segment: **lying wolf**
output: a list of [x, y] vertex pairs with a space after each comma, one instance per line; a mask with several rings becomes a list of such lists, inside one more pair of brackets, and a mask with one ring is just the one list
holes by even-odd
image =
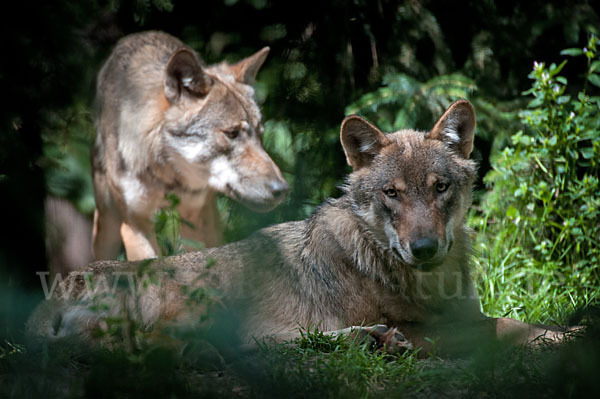
[[219, 307], [235, 310], [240, 319], [239, 332], [243, 341], [250, 342], [256, 337], [272, 336], [281, 341], [298, 336], [298, 326], [318, 326], [327, 332], [359, 332], [373, 335], [389, 348], [411, 346], [428, 347], [431, 338], [437, 337], [440, 345], [457, 345], [461, 335], [456, 331], [468, 331], [476, 335], [510, 339], [519, 343], [528, 343], [540, 336], [559, 341], [562, 333], [504, 318], [494, 319], [484, 317], [469, 274], [470, 243], [465, 218], [472, 200], [471, 187], [476, 174], [476, 164], [470, 159], [476, 122], [473, 108], [468, 101], [460, 100], [451, 105], [429, 132], [405, 130], [386, 135], [358, 116], [349, 116], [342, 122], [341, 139], [347, 160], [354, 171], [347, 178], [342, 198], [328, 200], [308, 220], [285, 223], [262, 229], [246, 240], [199, 252], [155, 260], [150, 263], [97, 262], [89, 266], [89, 280], [102, 281], [106, 290], [126, 270], [133, 274], [163, 273], [159, 282], [137, 292], [115, 285], [116, 295], [111, 297], [106, 311], [91, 311], [88, 305], [93, 302], [89, 287], [82, 275], [71, 275], [61, 286], [63, 297], [43, 303], [28, 323], [31, 332], [46, 337], [92, 337], [104, 318], [125, 312], [147, 330], [171, 323], [196, 323], [206, 308], [190, 306], [188, 293], [198, 288], [219, 290]]
[[167, 205], [165, 194], [173, 192], [181, 199], [178, 209], [183, 219], [191, 223], [181, 226], [181, 236], [212, 246], [221, 244], [222, 235], [215, 194], [220, 192], [257, 210], [270, 210], [282, 201], [289, 187], [278, 168], [262, 147], [263, 125], [251, 86], [270, 49], [266, 48], [232, 66], [226, 63], [205, 67], [193, 50], [174, 37], [162, 32], [145, 32], [127, 36], [120, 41], [99, 73], [97, 87], [98, 118], [97, 123], [97, 138], [92, 157], [93, 178], [96, 204], [93, 233], [93, 246], [96, 259], [116, 259], [123, 240], [128, 260], [137, 260], [159, 255], [151, 218], [158, 209]]

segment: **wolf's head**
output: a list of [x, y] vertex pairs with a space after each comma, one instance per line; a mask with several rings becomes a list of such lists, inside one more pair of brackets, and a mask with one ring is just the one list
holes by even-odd
[[385, 135], [374, 126], [357, 116], [349, 116], [342, 122], [341, 139], [348, 163], [352, 166], [353, 172], [349, 177], [346, 189], [353, 203], [354, 212], [366, 223], [380, 245], [392, 252], [404, 263], [422, 270], [429, 270], [442, 263], [452, 248], [456, 238], [464, 233], [465, 216], [472, 200], [471, 188], [476, 174], [476, 164], [469, 159], [472, 150], [475, 127], [475, 114], [472, 106], [467, 100], [460, 100], [451, 105], [428, 133], [411, 130], [403, 130]]
[[211, 188], [243, 203], [253, 209], [263, 211], [271, 209], [283, 200], [289, 188], [277, 166], [262, 147], [263, 128], [260, 111], [254, 99], [254, 91], [251, 85], [269, 50], [265, 48], [234, 65], [224, 63], [204, 68], [195, 54], [187, 48], [181, 48], [171, 55], [165, 70], [164, 85], [165, 108], [163, 133], [165, 142], [170, 150], [169, 157], [186, 185], [191, 189], [200, 189], [208, 183]]

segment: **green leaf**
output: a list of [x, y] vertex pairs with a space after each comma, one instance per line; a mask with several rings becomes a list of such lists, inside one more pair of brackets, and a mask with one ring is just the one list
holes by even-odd
[[550, 76], [554, 76], [558, 74], [563, 69], [567, 62], [567, 60], [564, 60], [561, 64], [557, 66], [554, 64], [551, 65], [550, 72]]
[[594, 148], [592, 147], [584, 147], [579, 150], [581, 154], [584, 159], [591, 159], [594, 155]]
[[566, 78], [562, 76], [559, 76], [555, 78], [555, 80], [563, 84], [563, 85], [567, 85], [567, 81], [568, 82]]
[[600, 75], [594, 74], [593, 73], [589, 75], [588, 79], [590, 82], [591, 83], [598, 87], [600, 87]]
[[538, 107], [543, 104], [544, 100], [544, 98], [542, 97], [538, 97], [529, 102], [528, 107], [529, 108], [534, 108]]
[[533, 88], [527, 89], [529, 90], [523, 91], [522, 90], [521, 95], [528, 95], [534, 93], [536, 89], [532, 87]]
[[527, 136], [521, 136], [519, 141], [521, 145], [527, 146], [531, 144], [533, 141], [531, 137]]
[[584, 55], [583, 54], [583, 50], [579, 48], [568, 48], [570, 49], [565, 49], [560, 52], [561, 55], [576, 56]]
[[592, 62], [590, 66], [590, 73], [592, 73], [599, 69], [600, 69], [600, 61], [597, 60], [597, 61]]

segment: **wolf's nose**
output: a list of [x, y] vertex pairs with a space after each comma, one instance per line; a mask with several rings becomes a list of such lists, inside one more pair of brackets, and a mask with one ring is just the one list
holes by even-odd
[[434, 257], [437, 252], [438, 248], [438, 244], [436, 239], [428, 238], [423, 238], [415, 241], [410, 244], [410, 248], [413, 255], [416, 259], [421, 261], [425, 261], [429, 260]]
[[286, 196], [289, 190], [289, 186], [287, 182], [284, 180], [282, 181], [274, 181], [270, 183], [269, 187], [273, 196], [276, 200], [279, 200]]

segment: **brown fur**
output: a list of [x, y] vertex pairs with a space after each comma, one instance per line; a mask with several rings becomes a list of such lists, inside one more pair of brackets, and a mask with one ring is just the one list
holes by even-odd
[[222, 234], [215, 193], [220, 192], [244, 203], [256, 210], [266, 211], [277, 205], [284, 197], [288, 187], [279, 170], [263, 149], [261, 143], [263, 129], [260, 114], [251, 85], [268, 52], [268, 47], [234, 65], [223, 64], [204, 66], [195, 52], [177, 39], [163, 32], [144, 32], [125, 37], [119, 42], [98, 75], [97, 100], [99, 108], [97, 124], [98, 133], [92, 160], [96, 206], [93, 234], [95, 259], [115, 259], [119, 252], [122, 238], [129, 259], [134, 261], [159, 255], [151, 218], [159, 208], [166, 205], [165, 194], [173, 192], [180, 198], [179, 212], [192, 226], [182, 227], [182, 236], [214, 247], [221, 242]]
[[[71, 276], [62, 285], [66, 298], [57, 298], [42, 305], [30, 321], [29, 328], [36, 334], [48, 337], [84, 336], [105, 317], [125, 312], [148, 329], [164, 323], [197, 323], [199, 313], [207, 311], [206, 302], [199, 308], [189, 306], [189, 297], [180, 290], [184, 286], [218, 289], [216, 307], [238, 313], [240, 322], [238, 332], [243, 342], [251, 342], [254, 337], [274, 336], [280, 340], [296, 337], [298, 326], [317, 326], [332, 333], [355, 333], [370, 335], [390, 348], [429, 347], [428, 337], [436, 338], [450, 350], [472, 344], [473, 335], [458, 335], [456, 331], [529, 343], [542, 334], [559, 341], [561, 333], [507, 319], [488, 319], [481, 314], [479, 301], [469, 275], [470, 247], [465, 219], [471, 200], [471, 187], [475, 174], [475, 164], [469, 159], [475, 127], [474, 110], [465, 100], [453, 104], [430, 133], [406, 130], [386, 135], [359, 117], [349, 117], [342, 123], [341, 138], [348, 161], [353, 170], [344, 187], [344, 196], [326, 201], [308, 220], [285, 223], [260, 230], [248, 239], [218, 248], [156, 260], [149, 264], [98, 262], [90, 265], [89, 270], [97, 281], [127, 270], [142, 275], [160, 274], [159, 282], [133, 296], [125, 287], [116, 298], [108, 296], [108, 312], [92, 312], [86, 306], [94, 300], [88, 295], [81, 276]], [[68, 296], [70, 286], [75, 290]]]

